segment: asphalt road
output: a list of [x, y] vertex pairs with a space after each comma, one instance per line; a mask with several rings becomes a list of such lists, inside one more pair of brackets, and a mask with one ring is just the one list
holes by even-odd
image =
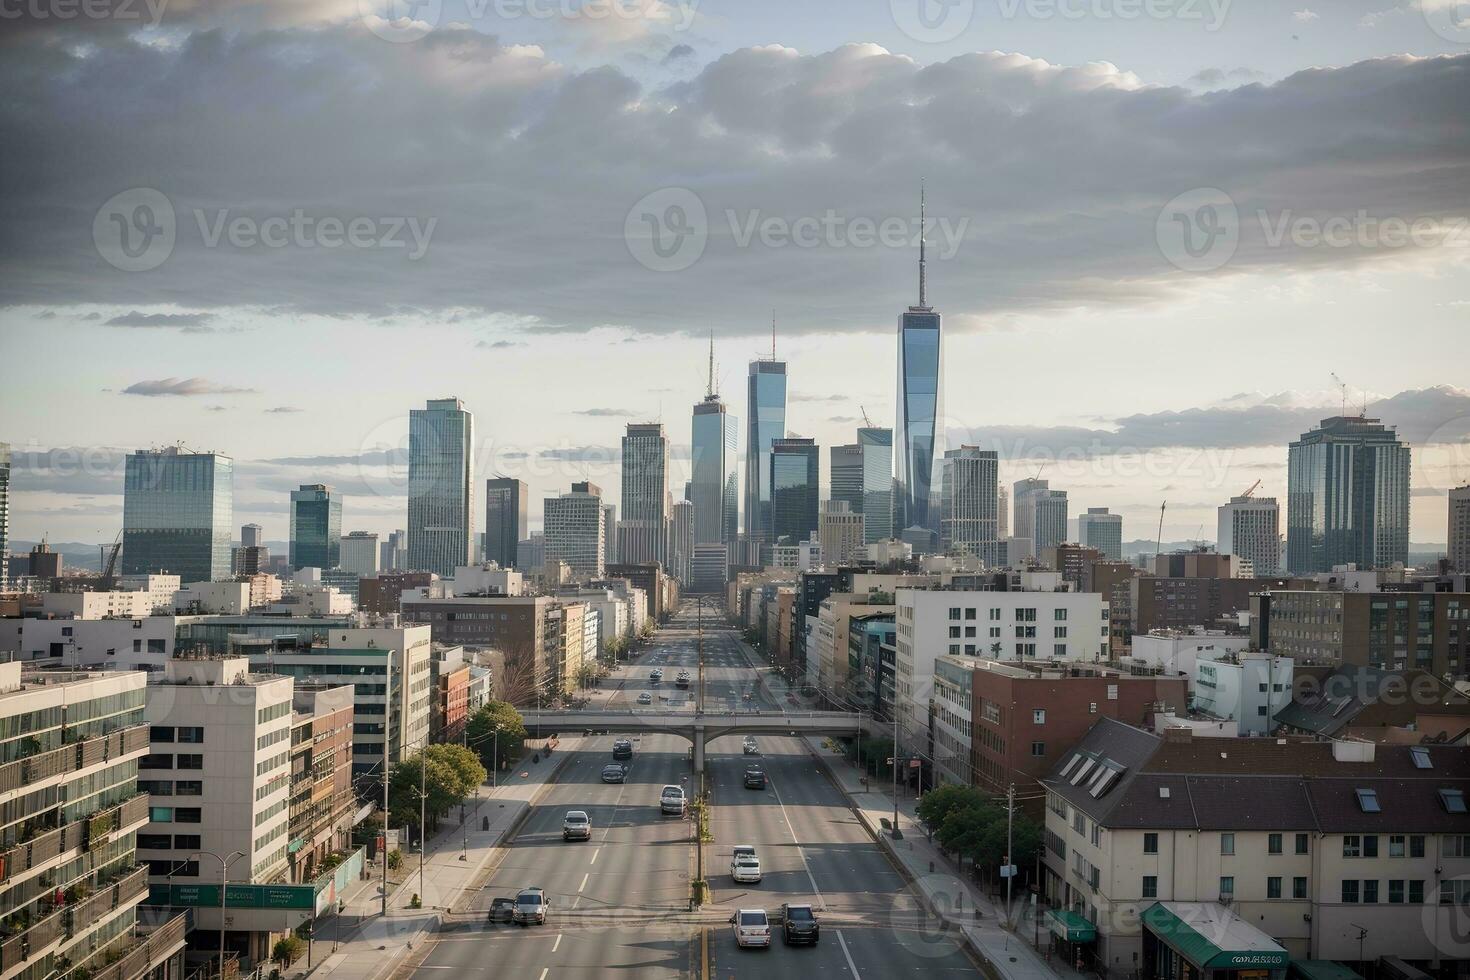
[[[885, 858], [797, 738], [762, 738], [758, 757], [744, 755], [739, 737], [716, 740], [708, 746], [708, 782], [714, 806], [711, 819], [715, 842], [704, 846], [705, 875], [712, 888], [711, 903], [697, 915], [687, 912], [689, 882], [697, 866], [689, 821], [659, 815], [656, 798], [664, 783], [689, 783], [688, 742], [674, 735], [651, 735], [635, 740], [635, 756], [625, 784], [602, 784], [599, 771], [611, 760], [612, 736], [588, 739], [533, 809], [499, 864], [490, 870], [474, 901], [475, 913], [456, 917], [436, 939], [414, 972], [430, 980], [447, 970], [546, 980], [562, 977], [794, 977], [810, 973], [861, 978], [980, 975], [970, 959], [949, 937], [931, 935], [896, 869]], [[692, 602], [638, 658], [613, 676], [612, 705], [634, 707], [638, 693], [693, 698], [699, 688]], [[778, 707], [761, 688], [732, 631], [709, 615], [704, 632], [704, 696], [707, 705]], [[738, 907], [778, 908], [782, 902], [813, 904], [823, 924], [822, 940], [816, 947], [784, 947], [778, 936], [771, 950], [738, 950], [726, 917]], [[543, 886], [553, 901], [547, 926], [524, 928], [483, 922], [490, 900], [528, 885]], [[729, 876], [730, 851], [734, 843], [754, 844], [762, 860], [763, 880], [759, 885], [736, 885]], [[562, 842], [562, 818], [568, 809], [586, 809], [594, 827], [592, 842]], [[769, 774], [766, 791], [744, 790], [743, 771], [755, 761]], [[674, 689], [673, 678], [682, 665], [695, 677], [688, 694]], [[647, 676], [654, 665], [665, 667], [665, 680], [655, 688]]]

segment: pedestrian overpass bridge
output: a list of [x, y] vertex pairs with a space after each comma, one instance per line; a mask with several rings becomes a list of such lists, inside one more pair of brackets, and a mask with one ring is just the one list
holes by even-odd
[[693, 745], [695, 771], [703, 771], [705, 746], [709, 740], [731, 735], [803, 736], [810, 735], [852, 736], [870, 725], [872, 720], [856, 713], [838, 712], [784, 712], [772, 710], [718, 711], [619, 710], [521, 711], [524, 727], [532, 738], [592, 731], [613, 734], [670, 734], [688, 739]]

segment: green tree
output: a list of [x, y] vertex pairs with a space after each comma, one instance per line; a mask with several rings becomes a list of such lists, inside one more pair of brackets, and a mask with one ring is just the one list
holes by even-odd
[[944, 823], [951, 811], [965, 809], [974, 809], [983, 805], [986, 800], [985, 795], [973, 787], [950, 783], [945, 783], [926, 793], [918, 802], [916, 812], [920, 820], [930, 828], [937, 831]]
[[443, 763], [455, 777], [455, 782], [449, 789], [461, 800], [473, 794], [487, 779], [489, 773], [475, 752], [455, 743], [441, 743], [428, 746], [426, 750], [431, 762]]
[[935, 830], [936, 839], [944, 850], [964, 856], [971, 856], [980, 849], [990, 828], [999, 820], [1003, 830], [1004, 816], [995, 806], [985, 803], [976, 805], [973, 801], [967, 801], [949, 810]]
[[641, 633], [642, 639], [650, 639], [655, 635], [656, 627], [652, 620], [645, 620]]
[[305, 948], [305, 943], [294, 935], [289, 935], [275, 942], [271, 958], [273, 962], [280, 963], [283, 967], [288, 965], [302, 954]]
[[501, 701], [490, 701], [476, 712], [468, 721], [467, 742], [479, 755], [481, 762], [487, 767], [493, 765], [497, 758], [502, 764], [515, 758], [527, 736], [521, 715], [511, 704]]

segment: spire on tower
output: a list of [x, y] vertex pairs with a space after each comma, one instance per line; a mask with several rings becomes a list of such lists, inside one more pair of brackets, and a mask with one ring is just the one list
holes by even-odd
[[773, 362], [776, 360], [776, 320], [775, 311], [773, 308], [772, 315], [772, 333], [771, 354], [771, 358]]
[[715, 393], [714, 386], [714, 342], [713, 331], [711, 330], [710, 335], [708, 376], [707, 389], [707, 398], [713, 398]]
[[926, 252], [925, 229], [925, 196], [924, 181], [921, 177], [921, 235], [919, 265], [919, 297], [918, 306], [922, 309], [927, 309], [926, 296]]

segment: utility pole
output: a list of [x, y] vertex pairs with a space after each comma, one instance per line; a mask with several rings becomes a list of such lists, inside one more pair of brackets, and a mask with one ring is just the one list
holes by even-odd
[[899, 839], [901, 835], [899, 828], [898, 777], [899, 756], [898, 741], [898, 706], [895, 699], [895, 703], [893, 707], [893, 742], [892, 746], [893, 758], [893, 795], [894, 809], [892, 835], [894, 839]]
[[1007, 796], [1007, 851], [1005, 859], [1006, 863], [1006, 914], [1007, 928], [1014, 928], [1013, 916], [1012, 892], [1014, 879], [1013, 848], [1013, 823], [1015, 799], [1015, 783], [1008, 785]]
[[420, 750], [420, 784], [419, 788], [420, 806], [420, 838], [419, 842], [420, 858], [419, 864], [420, 880], [420, 898], [426, 893], [424, 873], [425, 855], [427, 842], [426, 835], [426, 776], [427, 761], [426, 746]]
[[386, 919], [387, 909], [388, 883], [387, 879], [390, 814], [389, 801], [391, 726], [393, 691], [393, 653], [389, 651], [386, 658], [387, 662], [385, 694], [384, 737], [382, 761], [383, 773], [383, 827], [381, 913]]

